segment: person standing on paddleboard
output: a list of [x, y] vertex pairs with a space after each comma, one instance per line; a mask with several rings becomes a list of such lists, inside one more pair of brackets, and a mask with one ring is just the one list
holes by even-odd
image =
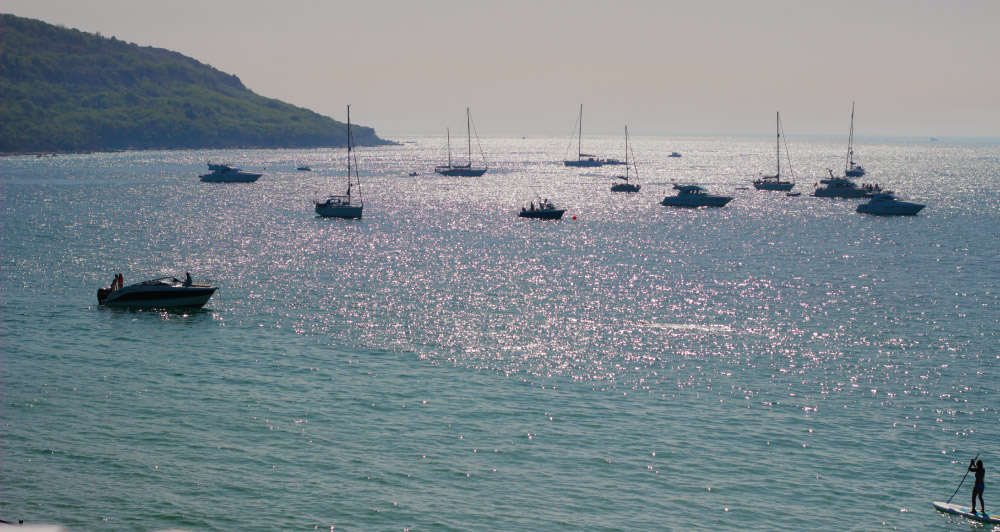
[[983, 495], [985, 488], [985, 468], [981, 459], [977, 462], [973, 459], [968, 467], [968, 471], [975, 472], [975, 481], [972, 493], [971, 513], [976, 514], [976, 498], [978, 496], [982, 513], [985, 515], [985, 506], [983, 500]]

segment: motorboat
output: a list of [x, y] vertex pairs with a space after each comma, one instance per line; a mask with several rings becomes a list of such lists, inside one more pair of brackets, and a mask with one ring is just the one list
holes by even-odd
[[[773, 191], [789, 191], [794, 187], [795, 182], [781, 179], [781, 149], [781, 144], [784, 136], [780, 118], [780, 111], [776, 115], [776, 173], [773, 175], [763, 175], [753, 181], [754, 188], [758, 190]], [[789, 172], [791, 172], [791, 164], [786, 143], [786, 157], [788, 157], [788, 162]]]
[[842, 198], [852, 199], [853, 198], [863, 198], [882, 190], [878, 185], [868, 184], [861, 186], [846, 177], [835, 177], [829, 168], [830, 179], [822, 179], [819, 184], [814, 185], [815, 189], [812, 196], [817, 197]]
[[364, 204], [361, 192], [361, 186], [357, 162], [353, 148], [353, 132], [350, 120], [350, 105], [347, 105], [347, 161], [346, 192], [342, 194], [332, 194], [324, 199], [314, 199], [314, 208], [317, 215], [321, 217], [356, 219], [362, 217]]
[[676, 195], [672, 196], [666, 196], [660, 203], [665, 206], [686, 207], [723, 207], [733, 199], [733, 197], [716, 195], [709, 194], [703, 187], [696, 185], [684, 185], [674, 184], [673, 189], [678, 191]]
[[297, 167], [297, 171], [310, 171], [312, 170], [311, 167], [304, 165], [302, 165]]
[[415, 171], [408, 174], [406, 174], [410, 177], [415, 177], [419, 176], [418, 172], [415, 172]]
[[869, 202], [859, 205], [856, 210], [859, 213], [874, 215], [915, 215], [923, 209], [926, 205], [898, 200], [890, 190], [872, 195]]
[[229, 165], [208, 163], [210, 173], [199, 175], [202, 182], [223, 183], [249, 183], [254, 182], [262, 176], [261, 174], [246, 172], [241, 169]]
[[185, 281], [170, 277], [166, 277], [149, 280], [119, 288], [115, 282], [112, 286], [99, 288], [97, 295], [99, 304], [111, 307], [134, 308], [164, 308], [187, 307], [200, 307], [206, 304], [218, 288], [205, 284], [192, 284], [189, 275]]
[[526, 218], [545, 219], [561, 219], [566, 209], [560, 209], [547, 199], [539, 200], [537, 205], [533, 202], [527, 207], [522, 207], [518, 217]]
[[673, 158], [679, 158], [683, 156], [678, 152], [672, 152], [672, 153], [668, 155], [668, 157]]

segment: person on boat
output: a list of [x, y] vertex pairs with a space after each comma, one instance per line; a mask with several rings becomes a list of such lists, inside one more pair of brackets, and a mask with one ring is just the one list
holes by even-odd
[[191, 272], [186, 272], [186, 277], [184, 282], [184, 286], [191, 286], [192, 284], [192, 279], [190, 273]]
[[971, 511], [974, 515], [976, 512], [976, 498], [978, 496], [982, 513], [985, 515], [985, 506], [983, 500], [983, 495], [985, 488], [985, 469], [982, 460], [975, 461], [975, 459], [972, 459], [968, 467], [968, 471], [975, 473], [975, 481], [972, 493]]

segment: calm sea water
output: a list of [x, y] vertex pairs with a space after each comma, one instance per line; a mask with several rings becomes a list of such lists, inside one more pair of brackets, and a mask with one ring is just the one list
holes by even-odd
[[[770, 138], [633, 138], [643, 192], [617, 196], [607, 190], [616, 167], [578, 170], [562, 167], [566, 138], [483, 138], [491, 170], [482, 178], [443, 178], [430, 171], [446, 157], [442, 138], [400, 136], [403, 146], [359, 150], [366, 207], [363, 220], [316, 219], [309, 199], [344, 186], [344, 153], [340, 150], [178, 151], [0, 159], [2, 351], [0, 355], [0, 519], [61, 523], [73, 531], [182, 528], [201, 531], [348, 530], [721, 530], [969, 530], [969, 523], [934, 513], [930, 501], [948, 499], [977, 451], [987, 464], [987, 506], [1000, 512], [996, 475], [1000, 467], [1000, 207], [1000, 144], [862, 139], [856, 151], [871, 180], [929, 206], [917, 217], [877, 218], [854, 213], [857, 202], [807, 197], [826, 167], [843, 169], [843, 138], [789, 140], [802, 198], [743, 189], [756, 173], [774, 171]], [[118, 311], [97, 306], [95, 291], [120, 271], [128, 282], [186, 272], [222, 287], [202, 312]], [[673, 180], [698, 182], [736, 197], [722, 210], [676, 210], [658, 205]], [[266, 174], [254, 185], [199, 183], [206, 160], [231, 162]], [[519, 220], [517, 209], [542, 196], [569, 210], [559, 222]], [[622, 138], [590, 137], [586, 151], [622, 157]], [[968, 504], [968, 480], [955, 500]]]

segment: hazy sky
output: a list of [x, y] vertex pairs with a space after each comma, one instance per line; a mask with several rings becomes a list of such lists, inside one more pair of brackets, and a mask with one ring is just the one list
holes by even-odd
[[352, 120], [382, 132], [434, 133], [464, 128], [464, 107], [470, 106], [480, 135], [571, 134], [580, 102], [585, 105], [584, 133], [618, 133], [626, 123], [633, 135], [770, 134], [775, 110], [781, 110], [786, 134], [847, 134], [852, 100], [857, 102], [857, 135], [1000, 136], [1000, 0], [964, 1], [808, 1], [456, 0], [266, 1], [158, 0], [0, 0], [0, 11], [176, 51], [239, 77], [253, 91], [344, 120], [346, 103], [352, 104]]

